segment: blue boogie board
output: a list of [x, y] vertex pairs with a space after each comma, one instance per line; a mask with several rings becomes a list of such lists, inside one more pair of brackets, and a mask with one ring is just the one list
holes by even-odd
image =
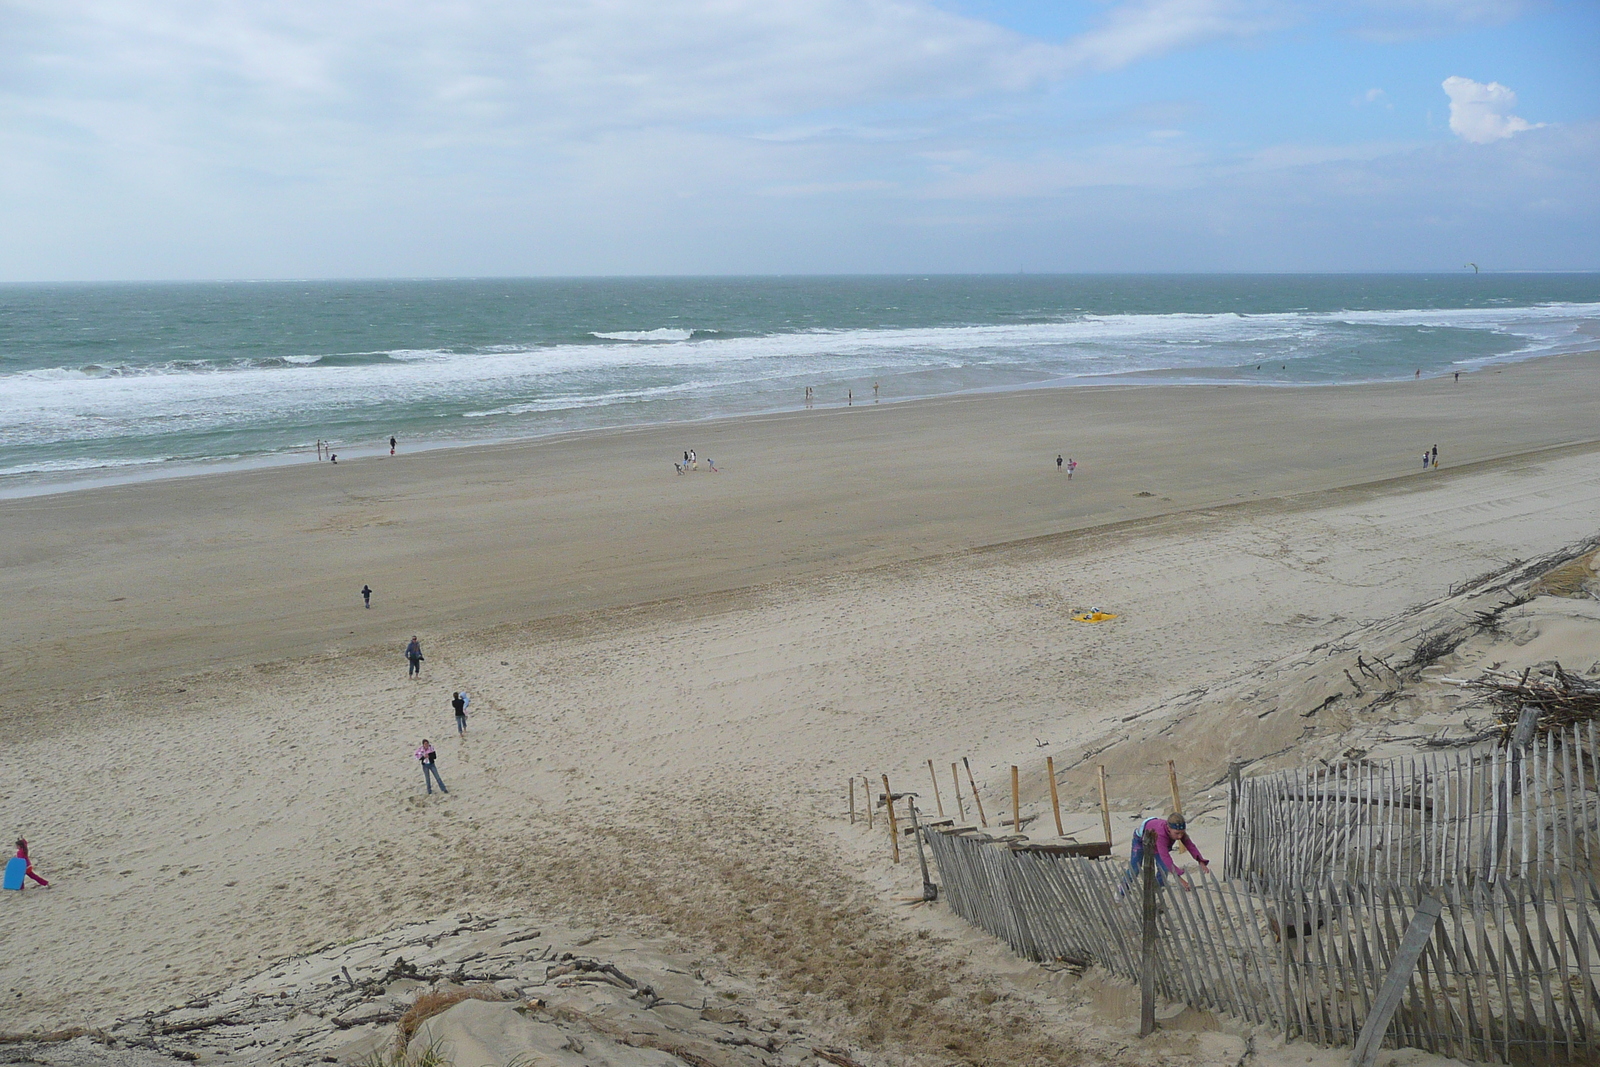
[[7, 863], [4, 870], [3, 889], [8, 890], [23, 890], [28, 861], [20, 857], [13, 857]]

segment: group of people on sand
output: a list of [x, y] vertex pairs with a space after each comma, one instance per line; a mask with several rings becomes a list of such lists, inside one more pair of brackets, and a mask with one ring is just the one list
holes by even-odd
[[1438, 447], [1435, 443], [1430, 450], [1425, 451], [1422, 455], [1422, 465], [1424, 470], [1431, 469], [1435, 469], [1439, 466], [1438, 453]]
[[1058, 453], [1056, 460], [1056, 464], [1059, 472], [1065, 468], [1068, 480], [1071, 480], [1078, 464], [1075, 459], [1069, 457], [1064, 459], [1062, 454]]
[[[690, 470], [699, 470], [699, 460], [695, 449], [689, 449], [684, 452], [682, 462], [674, 460], [674, 466], [677, 474], [682, 475]], [[705, 461], [710, 472], [719, 473], [718, 469], [715, 465], [714, 460], [709, 457]]]
[[[434, 783], [438, 785], [441, 792], [448, 794], [448, 790], [437, 767], [437, 751], [428, 739], [424, 738], [414, 753], [414, 757], [422, 766], [427, 794], [432, 795]], [[467, 710], [471, 702], [470, 695], [464, 691], [453, 691], [450, 703], [459, 737], [464, 739], [468, 722]], [[419, 638], [414, 634], [403, 651], [408, 663], [408, 677], [420, 678], [421, 664], [424, 660]]]

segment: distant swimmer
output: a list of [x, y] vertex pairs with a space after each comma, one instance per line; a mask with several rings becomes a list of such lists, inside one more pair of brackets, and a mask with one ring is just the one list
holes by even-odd
[[336, 464], [337, 462], [337, 455], [330, 453], [330, 459], [331, 463]]
[[365, 584], [360, 592], [364, 600], [364, 604], [367, 609], [370, 609], [370, 600], [372, 593], [371, 587]]
[[408, 676], [420, 675], [420, 665], [424, 658], [418, 637], [414, 635], [406, 647], [405, 656], [409, 662]]
[[396, 450], [397, 442], [396, 437], [392, 436], [389, 440], [390, 448], [390, 455], [394, 457]]

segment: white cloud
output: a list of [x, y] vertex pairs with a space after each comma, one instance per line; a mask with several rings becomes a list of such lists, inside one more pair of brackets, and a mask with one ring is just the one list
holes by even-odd
[[1542, 125], [1531, 124], [1510, 112], [1516, 105], [1516, 94], [1509, 88], [1496, 82], [1484, 84], [1460, 76], [1451, 76], [1441, 83], [1450, 100], [1450, 129], [1464, 140], [1476, 144], [1487, 144]]
[[1141, 0], [1114, 8], [1100, 27], [1070, 40], [1066, 46], [1075, 63], [1101, 70], [1120, 68], [1136, 61], [1213, 40], [1254, 36], [1283, 24], [1288, 13], [1267, 0]]

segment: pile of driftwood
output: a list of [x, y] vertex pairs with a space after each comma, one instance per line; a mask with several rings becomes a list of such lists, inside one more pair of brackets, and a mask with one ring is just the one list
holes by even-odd
[[1557, 661], [1525, 669], [1519, 674], [1487, 668], [1478, 678], [1462, 682], [1462, 687], [1479, 692], [1479, 700], [1492, 708], [1495, 715], [1494, 731], [1498, 732], [1502, 744], [1510, 743], [1524, 717], [1531, 718], [1536, 732], [1542, 734], [1600, 718], [1600, 681], [1565, 671]]

